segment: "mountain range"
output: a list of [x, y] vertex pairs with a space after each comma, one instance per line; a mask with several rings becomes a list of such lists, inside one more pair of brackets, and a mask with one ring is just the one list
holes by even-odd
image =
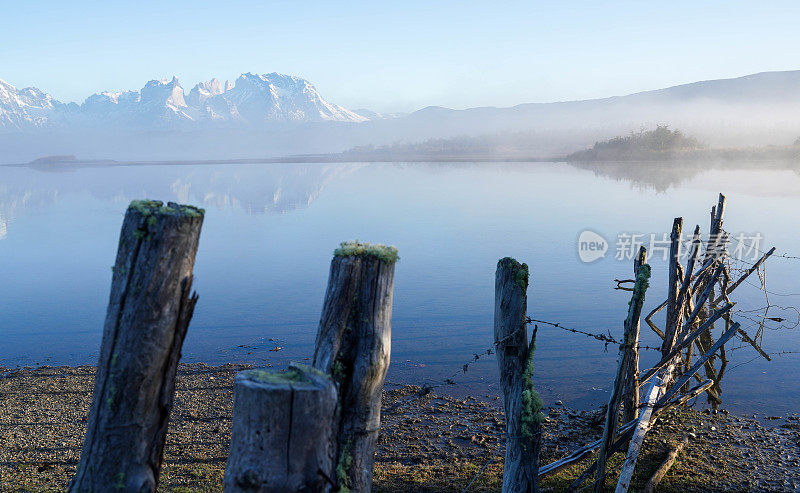
[[309, 81], [288, 75], [245, 73], [234, 82], [223, 83], [216, 79], [195, 85], [187, 94], [176, 78], [150, 81], [140, 91], [104, 92], [88, 97], [82, 104], [62, 103], [37, 88], [18, 89], [0, 80], [0, 162], [22, 162], [46, 155], [76, 155], [86, 159], [149, 160], [239, 159], [340, 152], [355, 147], [441, 139], [518, 134], [514, 141], [523, 141], [525, 156], [542, 157], [564, 155], [590, 146], [596, 141], [665, 124], [714, 147], [792, 144], [800, 133], [800, 71], [763, 72], [731, 79], [703, 81], [634, 94], [590, 100], [523, 104], [511, 107], [486, 107], [455, 109], [432, 106], [407, 114], [380, 114], [365, 109], [349, 110], [324, 99]]
[[37, 88], [18, 89], [0, 79], [0, 128], [7, 131], [36, 129], [81, 128], [110, 128], [144, 130], [185, 129], [216, 127], [254, 127], [273, 124], [332, 121], [345, 122], [364, 122], [368, 118], [325, 100], [311, 83], [301, 78], [275, 73], [260, 75], [246, 72], [235, 81], [223, 84], [217, 79], [199, 83], [187, 95], [177, 78], [150, 81], [139, 91], [103, 92], [90, 96], [81, 104], [59, 102]]

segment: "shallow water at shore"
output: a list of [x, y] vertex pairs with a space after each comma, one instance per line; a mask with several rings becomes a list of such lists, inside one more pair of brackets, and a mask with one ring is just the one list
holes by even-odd
[[[0, 167], [0, 298], [2, 302], [0, 366], [94, 363], [97, 356], [119, 230], [129, 200], [147, 198], [191, 203], [208, 209], [194, 273], [200, 299], [184, 350], [184, 362], [280, 364], [310, 357], [332, 251], [340, 241], [356, 239], [397, 245], [401, 259], [396, 268], [391, 382], [439, 385], [452, 378], [449, 393], [498, 396], [495, 359], [484, 352], [492, 346], [494, 269], [497, 259], [510, 255], [530, 264], [529, 316], [595, 332], [621, 334], [629, 293], [613, 290], [613, 279], [631, 278], [631, 261], [615, 259], [615, 240], [620, 233], [663, 234], [680, 214], [690, 229], [695, 223], [707, 228], [709, 210], [719, 191], [727, 194], [726, 228], [733, 233], [762, 233], [764, 250], [775, 244], [779, 253], [798, 254], [800, 247], [795, 218], [800, 210], [800, 174], [790, 169], [694, 169], [692, 173], [675, 171], [675, 164], [631, 169], [635, 164], [579, 169], [563, 163], [463, 164], [302, 164], [98, 167], [51, 170]], [[560, 400], [580, 409], [605, 402], [616, 363], [616, 347], [540, 324], [535, 379], [546, 404]], [[800, 355], [775, 356], [768, 364], [747, 346], [731, 352], [728, 374], [723, 382], [725, 407], [736, 410], [781, 414], [800, 408], [794, 377], [800, 368]], [[769, 261], [766, 278], [773, 305], [800, 306], [800, 261], [778, 258]], [[578, 259], [577, 236], [588, 228], [612, 243], [605, 258], [588, 264]], [[796, 329], [765, 330], [763, 344], [768, 352], [800, 350]], [[654, 273], [645, 309], [655, 307], [666, 294], [666, 263], [657, 255], [651, 261]], [[765, 305], [755, 277], [735, 294], [742, 313]], [[797, 323], [797, 312], [775, 308], [769, 315], [786, 318], [785, 326]], [[656, 345], [656, 337], [645, 326], [643, 343]], [[642, 355], [642, 368], [657, 360], [653, 351]], [[754, 334], [758, 325], [747, 317], [742, 323]]]

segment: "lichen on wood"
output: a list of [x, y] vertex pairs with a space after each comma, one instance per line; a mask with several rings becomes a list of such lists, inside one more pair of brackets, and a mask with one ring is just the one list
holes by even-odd
[[361, 243], [357, 239], [355, 241], [343, 242], [339, 245], [341, 246], [334, 251], [334, 256], [341, 257], [353, 256], [368, 257], [372, 257], [377, 258], [390, 265], [396, 263], [399, 259], [397, 247], [380, 244]]
[[[168, 202], [166, 206], [162, 201], [152, 200], [135, 200], [130, 203], [129, 209], [133, 209], [141, 213], [146, 217], [158, 214], [183, 215], [191, 217], [199, 217], [204, 215], [205, 210], [191, 205], [185, 205]], [[154, 225], [152, 217], [148, 224]]]
[[503, 265], [507, 265], [512, 271], [517, 284], [520, 288], [525, 289], [529, 286], [529, 268], [527, 264], [518, 262], [517, 260], [511, 257], [506, 257], [498, 261], [498, 266]]
[[[543, 402], [540, 396], [534, 387], [532, 379], [533, 373], [533, 358], [536, 346], [536, 331], [534, 330], [526, 359], [525, 366], [522, 378], [523, 382], [521, 418], [521, 434], [526, 438], [528, 442], [532, 441], [536, 435], [535, 424], [541, 424], [544, 420], [544, 414], [540, 411], [543, 407]], [[529, 442], [526, 446], [530, 446]]]
[[306, 384], [313, 383], [308, 375], [316, 375], [324, 378], [328, 378], [324, 373], [310, 366], [296, 363], [291, 363], [288, 369], [282, 372], [257, 369], [245, 370], [240, 373], [240, 378], [246, 379], [260, 383], [277, 385], [292, 384]]

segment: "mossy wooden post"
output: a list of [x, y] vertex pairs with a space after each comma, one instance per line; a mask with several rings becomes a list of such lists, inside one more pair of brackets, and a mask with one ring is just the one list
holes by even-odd
[[72, 492], [120, 491], [141, 493], [156, 491], [169, 417], [173, 402], [176, 372], [183, 342], [197, 299], [196, 294], [190, 296], [193, 266], [204, 216], [203, 209], [170, 203], [165, 206], [158, 201], [134, 201], [127, 210], [122, 227], [104, 328], [94, 390], [80, 462], [68, 489]]
[[617, 372], [607, 408], [603, 437], [598, 455], [596, 465], [594, 489], [595, 493], [602, 493], [604, 489], [606, 469], [606, 462], [615, 439], [619, 422], [619, 410], [624, 391], [628, 369], [631, 364], [629, 360], [632, 356], [632, 352], [626, 351], [625, 347], [634, 331], [634, 327], [638, 327], [646, 291], [649, 286], [651, 271], [649, 264], [643, 263], [638, 268], [635, 282], [628, 309], [628, 313], [624, 323], [625, 345], [621, 348]]
[[494, 337], [506, 419], [506, 448], [502, 491], [506, 493], [513, 492], [538, 492], [539, 453], [541, 445], [542, 401], [533, 386], [532, 378], [536, 331], [534, 331], [529, 347], [527, 337], [527, 290], [529, 278], [528, 266], [506, 256], [498, 262], [495, 283]]
[[[638, 348], [640, 335], [640, 324], [637, 316], [636, 322], [625, 326], [625, 350], [626, 354], [625, 359], [626, 364], [625, 373], [625, 382], [623, 404], [623, 422], [628, 422], [637, 418], [640, 400], [638, 375], [639, 371], [639, 352]], [[647, 264], [647, 252], [645, 247], [641, 246], [638, 254], [634, 262], [634, 276], [638, 277], [640, 267]]]
[[236, 375], [234, 386], [233, 426], [230, 449], [224, 481], [224, 492], [229, 493], [245, 493], [322, 492], [331, 490], [329, 473], [332, 469], [335, 441], [331, 424], [336, 409], [337, 395], [334, 383], [327, 375], [308, 366], [292, 364], [287, 372], [281, 373], [258, 370], [245, 370]]
[[334, 463], [331, 477], [340, 491], [370, 492], [371, 488], [375, 448], [380, 426], [381, 397], [385, 375], [390, 364], [391, 331], [394, 267], [398, 257], [395, 247], [350, 242], [344, 243], [334, 252], [323, 308], [316, 338], [313, 367], [332, 376], [338, 387], [338, 406], [333, 425], [337, 443]]

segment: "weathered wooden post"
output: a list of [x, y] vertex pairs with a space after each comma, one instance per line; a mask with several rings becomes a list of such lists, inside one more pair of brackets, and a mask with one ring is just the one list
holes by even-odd
[[667, 305], [666, 321], [664, 333], [665, 338], [662, 344], [662, 355], [668, 354], [676, 342], [677, 332], [679, 328], [682, 314], [681, 307], [677, 306], [679, 292], [682, 279], [680, 272], [681, 239], [683, 222], [683, 218], [679, 217], [674, 219], [671, 235], [670, 237], [671, 243], [669, 255], [669, 271]]
[[[726, 239], [722, 228], [726, 201], [725, 196], [720, 192], [717, 205], [711, 207], [709, 236], [704, 259], [706, 263], [717, 258], [726, 250]], [[722, 402], [721, 395], [720, 379], [715, 367], [715, 358], [713, 354], [705, 366], [705, 375], [716, 383], [707, 390], [707, 400], [713, 409], [717, 409]], [[702, 354], [714, 344], [712, 334], [714, 327], [713, 325], [697, 339], [696, 344]], [[708, 298], [708, 308], [701, 306], [701, 315], [698, 322], [704, 322], [707, 316], [712, 313], [715, 300], [713, 281], [712, 281], [711, 292]], [[726, 326], [730, 325], [730, 318], [726, 316]]]
[[[603, 437], [597, 459], [594, 488], [595, 493], [602, 493], [604, 489], [606, 469], [606, 462], [617, 434], [619, 419], [619, 409], [623, 396], [627, 371], [631, 364], [630, 359], [633, 353], [628, 351], [623, 347], [620, 355], [617, 373], [607, 408]], [[643, 263], [638, 266], [636, 279], [629, 305], [628, 314], [624, 323], [625, 346], [628, 345], [629, 338], [632, 338], [636, 327], [638, 327], [646, 291], [649, 286], [651, 271], [649, 264]], [[641, 249], [639, 259], [644, 254]]]
[[316, 339], [313, 367], [331, 376], [337, 384], [338, 403], [333, 425], [337, 443], [333, 467], [330, 474], [338, 490], [371, 491], [375, 447], [380, 427], [381, 396], [384, 380], [390, 361], [394, 265], [398, 258], [396, 248], [348, 241], [334, 252], [324, 304]]
[[[623, 402], [623, 422], [628, 422], [637, 418], [640, 398], [639, 393], [639, 383], [638, 379], [639, 367], [639, 352], [640, 324], [637, 316], [636, 322], [625, 327], [625, 353], [624, 361], [626, 362], [625, 373], [625, 382]], [[647, 252], [645, 247], [641, 245], [638, 255], [634, 262], [634, 277], [637, 278], [641, 267], [647, 263]]]
[[69, 488], [71, 492], [121, 491], [141, 493], [156, 491], [169, 417], [173, 402], [176, 372], [183, 342], [197, 299], [196, 294], [191, 296], [192, 272], [204, 215], [204, 210], [190, 206], [154, 201], [133, 201], [127, 210], [121, 232], [95, 382], [94, 393], [80, 462]]
[[527, 290], [529, 278], [528, 266], [506, 256], [498, 262], [495, 283], [494, 333], [498, 366], [504, 398], [504, 408], [506, 419], [506, 448], [502, 491], [506, 493], [517, 492], [539, 492], [538, 474], [541, 443], [541, 424], [544, 418], [541, 412], [542, 402], [532, 383], [533, 361], [536, 333], [535, 329], [529, 347], [527, 337]]
[[238, 373], [235, 378], [233, 426], [230, 449], [224, 481], [225, 493], [310, 492], [330, 491], [331, 479], [328, 475], [333, 467], [335, 439], [331, 425], [336, 408], [337, 396], [335, 385], [327, 375], [308, 366], [292, 364], [287, 372], [281, 373], [258, 370], [248, 370]]

